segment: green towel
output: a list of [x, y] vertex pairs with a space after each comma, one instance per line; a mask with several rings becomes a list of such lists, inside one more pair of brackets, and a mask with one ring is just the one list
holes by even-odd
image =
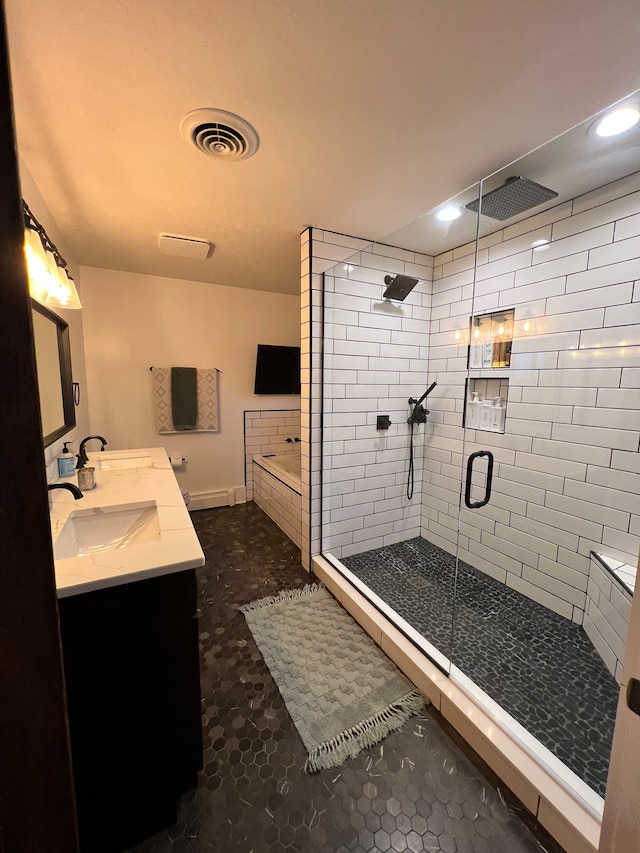
[[191, 430], [196, 429], [198, 414], [197, 376], [197, 368], [171, 367], [171, 398], [173, 426], [176, 431]]

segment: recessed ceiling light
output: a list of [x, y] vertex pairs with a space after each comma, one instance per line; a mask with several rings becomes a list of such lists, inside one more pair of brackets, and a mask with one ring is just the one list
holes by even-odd
[[460, 208], [452, 205], [447, 206], [442, 208], [436, 213], [436, 218], [441, 221], [445, 222], [449, 222], [454, 220], [460, 217], [462, 212]]
[[595, 133], [601, 137], [610, 137], [621, 133], [633, 127], [640, 119], [640, 111], [632, 107], [624, 107], [609, 113], [597, 122]]

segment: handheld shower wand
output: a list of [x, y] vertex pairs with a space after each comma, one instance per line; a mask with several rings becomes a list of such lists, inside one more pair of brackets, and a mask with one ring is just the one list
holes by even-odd
[[429, 412], [421, 405], [426, 398], [436, 386], [437, 382], [434, 381], [427, 389], [420, 399], [409, 398], [408, 402], [413, 408], [412, 412], [407, 421], [410, 426], [410, 446], [409, 463], [407, 487], [407, 497], [410, 501], [413, 497], [414, 485], [413, 437], [413, 430], [414, 424], [426, 423]]

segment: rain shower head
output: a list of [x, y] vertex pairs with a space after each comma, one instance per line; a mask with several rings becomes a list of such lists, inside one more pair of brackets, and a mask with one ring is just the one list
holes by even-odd
[[467, 204], [465, 208], [477, 212], [479, 208], [482, 215], [502, 221], [510, 218], [557, 197], [558, 193], [524, 177], [516, 176], [510, 178], [501, 186]]
[[396, 276], [386, 275], [384, 281], [387, 287], [382, 297], [403, 301], [413, 289], [419, 280], [402, 274], [397, 274]]

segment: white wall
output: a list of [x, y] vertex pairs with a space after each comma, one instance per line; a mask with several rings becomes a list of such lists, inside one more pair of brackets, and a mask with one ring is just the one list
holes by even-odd
[[[87, 374], [91, 397], [91, 431], [106, 436], [110, 449], [164, 445], [170, 455], [181, 454], [189, 460], [184, 471], [176, 472], [180, 485], [196, 497], [218, 496], [211, 504], [220, 503], [219, 493], [233, 490], [236, 500], [244, 500], [244, 411], [248, 409], [286, 409], [299, 407], [299, 396], [257, 396], [252, 393], [257, 343], [296, 346], [300, 343], [300, 297], [87, 267], [82, 267], [82, 272]], [[174, 366], [219, 367], [219, 394], [220, 432], [160, 436], [154, 429], [150, 366]]]
[[[75, 408], [76, 420], [76, 428], [44, 450], [44, 456], [47, 469], [47, 481], [51, 483], [58, 480], [56, 457], [60, 454], [64, 441], [72, 441], [69, 451], [77, 453], [79, 441], [88, 434], [89, 420], [89, 404], [85, 364], [83, 323], [84, 311], [55, 308], [54, 312], [64, 319], [69, 325], [69, 329], [73, 380], [79, 382], [81, 391], [80, 405]], [[36, 218], [45, 229], [48, 235], [68, 264], [82, 302], [83, 299], [82, 282], [78, 267], [73, 263], [57, 225], [47, 206], [24, 161], [21, 157], [19, 161], [20, 179], [22, 196]]]

